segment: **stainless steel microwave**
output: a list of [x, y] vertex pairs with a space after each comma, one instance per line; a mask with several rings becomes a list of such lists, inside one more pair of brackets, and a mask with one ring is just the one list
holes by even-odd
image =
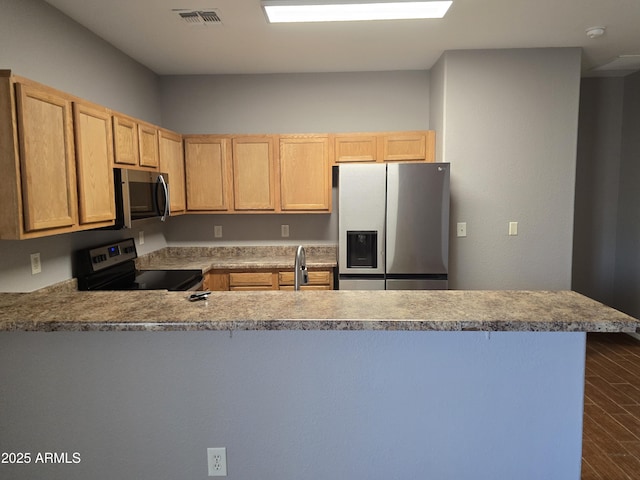
[[116, 168], [114, 172], [116, 211], [115, 228], [131, 228], [141, 223], [151, 221], [164, 221], [170, 214], [170, 198], [168, 186], [169, 179], [168, 174], [155, 172]]

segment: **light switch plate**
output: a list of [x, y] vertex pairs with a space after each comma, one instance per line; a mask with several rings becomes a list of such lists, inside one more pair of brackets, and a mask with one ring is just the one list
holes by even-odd
[[509, 236], [517, 236], [518, 234], [518, 222], [509, 222]]

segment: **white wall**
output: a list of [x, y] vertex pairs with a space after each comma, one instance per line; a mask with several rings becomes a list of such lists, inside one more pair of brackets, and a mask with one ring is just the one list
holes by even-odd
[[[444, 104], [439, 121], [444, 125], [443, 161], [451, 163], [452, 210], [451, 215], [450, 287], [461, 289], [570, 289], [580, 65], [580, 49], [569, 49], [446, 51], [437, 72], [440, 78], [431, 81], [443, 83]], [[467, 238], [455, 238], [456, 222], [467, 222]], [[518, 236], [507, 236], [509, 221], [519, 221]]]
[[227, 447], [228, 479], [248, 480], [425, 479], [486, 480], [507, 479], [530, 480], [580, 480], [585, 334], [513, 332], [267, 331], [209, 332], [159, 332], [0, 333], [0, 444], [5, 452], [79, 452], [82, 461], [75, 465], [0, 465], [0, 476], [17, 480], [207, 479], [206, 448]]
[[[120, 52], [43, 1], [37, 0], [0, 0], [0, 68], [12, 70], [14, 74], [26, 77], [80, 97], [151, 122], [160, 123], [159, 81], [156, 75]], [[71, 254], [76, 249], [103, 243], [132, 234], [138, 236], [135, 232], [88, 232], [53, 236], [35, 240], [11, 241], [0, 240], [0, 291], [30, 291], [71, 278]], [[147, 229], [146, 242], [139, 250], [142, 254], [166, 245], [162, 229]], [[30, 269], [30, 253], [41, 252], [42, 273], [32, 277]]]

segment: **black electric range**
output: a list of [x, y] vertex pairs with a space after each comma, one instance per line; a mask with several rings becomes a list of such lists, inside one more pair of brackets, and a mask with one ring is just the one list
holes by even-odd
[[133, 237], [112, 243], [77, 251], [75, 255], [75, 276], [78, 278], [78, 290], [162, 290], [179, 291], [196, 290], [202, 283], [203, 276], [201, 270], [137, 270], [135, 266], [135, 260], [137, 253]]

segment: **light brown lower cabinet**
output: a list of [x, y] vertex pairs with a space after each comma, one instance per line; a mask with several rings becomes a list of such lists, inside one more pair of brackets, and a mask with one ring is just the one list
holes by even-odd
[[231, 291], [250, 290], [271, 290], [278, 289], [277, 278], [277, 274], [270, 271], [257, 271], [255, 272], [233, 272], [229, 273], [229, 286]]
[[[303, 290], [329, 290], [333, 289], [333, 275], [331, 271], [325, 270], [318, 271], [310, 270], [308, 273], [309, 283], [300, 287]], [[294, 290], [294, 272], [292, 271], [279, 272], [279, 285], [281, 290]]]
[[[261, 270], [241, 271], [212, 271], [205, 274], [204, 283], [204, 289], [214, 291], [246, 291], [269, 290], [293, 290], [294, 286], [294, 273], [291, 269], [286, 271], [266, 269]], [[309, 283], [300, 287], [304, 290], [329, 290], [333, 289], [333, 272], [330, 270], [309, 270]]]

